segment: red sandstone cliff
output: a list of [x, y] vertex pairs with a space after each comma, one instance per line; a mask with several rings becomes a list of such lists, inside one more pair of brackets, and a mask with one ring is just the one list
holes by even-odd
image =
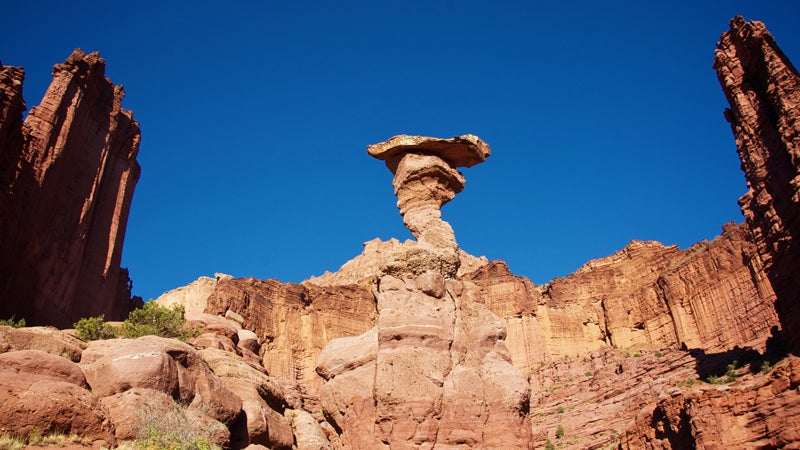
[[715, 54], [714, 67], [731, 107], [725, 115], [731, 125], [749, 190], [739, 201], [768, 276], [777, 296], [776, 306], [793, 352], [800, 353], [800, 163], [800, 76], [761, 22], [747, 22], [740, 16], [730, 22], [731, 29], [722, 35]]
[[25, 317], [29, 323], [69, 326], [81, 317], [104, 315], [108, 319], [120, 319], [130, 310], [131, 300], [127, 269], [120, 269], [121, 253], [129, 209], [140, 169], [136, 159], [140, 137], [138, 123], [132, 119], [132, 113], [121, 108], [123, 90], [104, 76], [105, 63], [96, 52], [88, 55], [77, 49], [65, 62], [54, 67], [53, 80], [40, 105], [33, 108], [22, 124], [21, 69], [3, 68], [0, 74], [0, 125], [0, 169], [2, 196], [0, 200], [0, 317]]

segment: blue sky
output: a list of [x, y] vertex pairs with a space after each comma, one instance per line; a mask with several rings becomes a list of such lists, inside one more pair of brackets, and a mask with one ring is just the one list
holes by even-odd
[[716, 42], [735, 14], [764, 21], [788, 57], [800, 62], [800, 1], [554, 2], [423, 1], [349, 2], [264, 1], [258, 2], [14, 2], [3, 7], [0, 61], [26, 68], [25, 97], [29, 107], [38, 104], [50, 80], [52, 65], [63, 61], [75, 47], [100, 52], [107, 62], [107, 76], [127, 89], [123, 107], [133, 110], [143, 132], [139, 160], [142, 170], [129, 221], [123, 259], [134, 281], [134, 293], [147, 299], [213, 272], [297, 282], [339, 266], [362, 251], [361, 243], [376, 238], [410, 238], [396, 209], [389, 170], [366, 153], [366, 146], [402, 133], [445, 137], [474, 133], [490, 144], [493, 154], [485, 163], [463, 171], [468, 185], [443, 211], [464, 250], [507, 262], [513, 271], [540, 284], [572, 272], [587, 261], [614, 253], [635, 238], [685, 246], [719, 235], [723, 223], [743, 220], [736, 201], [746, 190], [731, 131], [722, 114], [727, 104], [711, 67]]

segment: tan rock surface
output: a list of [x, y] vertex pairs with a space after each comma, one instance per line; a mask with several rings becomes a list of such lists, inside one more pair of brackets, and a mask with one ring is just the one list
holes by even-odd
[[186, 316], [189, 317], [199, 314], [203, 314], [206, 308], [208, 298], [213, 292], [216, 287], [218, 279], [226, 276], [218, 273], [215, 278], [207, 277], [201, 277], [189, 284], [166, 292], [153, 301], [164, 307], [171, 307], [176, 304], [184, 306]]
[[395, 136], [384, 142], [368, 146], [368, 153], [372, 156], [388, 162], [401, 154], [409, 152], [423, 152], [438, 156], [454, 167], [470, 167], [485, 161], [491, 154], [489, 146], [475, 135], [468, 134], [447, 139], [419, 136], [400, 135]]
[[[384, 242], [377, 238], [363, 244], [364, 248], [362, 253], [346, 263], [336, 272], [326, 272], [318, 277], [311, 277], [305, 282], [319, 286], [329, 286], [352, 285], [368, 286], [384, 274], [383, 268], [387, 267], [390, 261], [401, 259], [403, 255], [407, 253], [406, 247], [414, 245], [413, 241], [407, 241], [403, 243], [393, 238]], [[475, 257], [459, 249], [458, 254], [460, 263], [456, 276], [461, 276], [476, 270], [489, 263], [485, 256]]]
[[373, 327], [376, 314], [375, 301], [369, 289], [353, 285], [321, 287], [309, 284], [301, 285], [270, 280], [240, 279], [219, 280], [217, 288], [209, 298], [207, 312], [211, 314], [223, 314], [230, 309], [243, 317], [245, 328], [255, 332], [261, 344], [261, 355], [264, 366], [271, 375], [286, 380], [305, 383], [315, 386], [322, 382], [315, 370], [317, 357], [324, 346], [333, 338], [360, 334]]

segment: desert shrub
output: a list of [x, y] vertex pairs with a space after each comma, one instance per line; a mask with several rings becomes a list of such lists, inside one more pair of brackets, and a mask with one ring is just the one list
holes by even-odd
[[186, 330], [183, 328], [185, 324], [185, 308], [181, 305], [175, 305], [171, 308], [163, 307], [151, 301], [146, 303], [142, 307], [132, 311], [124, 322], [121, 328], [122, 336], [128, 338], [135, 338], [147, 335], [155, 335], [170, 338], [177, 338], [183, 340], [196, 336], [200, 331], [196, 328]]
[[564, 429], [562, 425], [558, 425], [558, 426], [555, 433], [555, 437], [558, 439], [560, 439], [564, 437], [565, 433]]
[[138, 427], [137, 437], [132, 444], [136, 449], [145, 450], [205, 450], [220, 449], [220, 447], [213, 444], [209, 438], [214, 431], [204, 426], [197, 420], [192, 420], [186, 413], [185, 409], [175, 403], [167, 405], [157, 405], [145, 404], [137, 413]]
[[10, 326], [14, 328], [19, 328], [24, 327], [26, 326], [26, 322], [24, 318], [22, 318], [17, 321], [15, 321], [15, 316], [13, 316], [9, 319], [0, 319], [0, 326]]
[[554, 444], [551, 440], [547, 439], [545, 445], [545, 450], [556, 450], [556, 446]]
[[68, 435], [62, 432], [54, 431], [45, 434], [39, 428], [34, 428], [25, 435], [4, 434], [0, 435], [0, 449], [7, 450], [14, 450], [24, 448], [30, 446], [51, 446], [64, 447], [70, 445], [81, 445], [86, 443], [76, 434], [72, 434]]
[[104, 322], [104, 316], [95, 317], [82, 318], [72, 326], [76, 329], [78, 339], [79, 338], [86, 341], [92, 340], [112, 339], [118, 336], [118, 332], [116, 328]]
[[663, 357], [663, 353], [660, 351], [656, 351], [655, 354], [655, 356], [661, 358], [659, 357]]

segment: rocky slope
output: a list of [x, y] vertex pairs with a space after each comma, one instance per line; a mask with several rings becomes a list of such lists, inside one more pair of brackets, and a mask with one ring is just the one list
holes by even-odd
[[105, 62], [95, 53], [87, 55], [77, 49], [65, 62], [54, 67], [52, 82], [39, 106], [32, 108], [23, 123], [22, 69], [0, 66], [0, 165], [0, 317], [24, 318], [31, 324], [70, 326], [79, 318], [104, 314], [109, 319], [123, 318], [132, 307], [128, 271], [120, 268], [122, 247], [129, 209], [140, 169], [136, 161], [140, 138], [139, 125], [132, 118], [132, 113], [121, 108], [123, 90], [104, 76]]

